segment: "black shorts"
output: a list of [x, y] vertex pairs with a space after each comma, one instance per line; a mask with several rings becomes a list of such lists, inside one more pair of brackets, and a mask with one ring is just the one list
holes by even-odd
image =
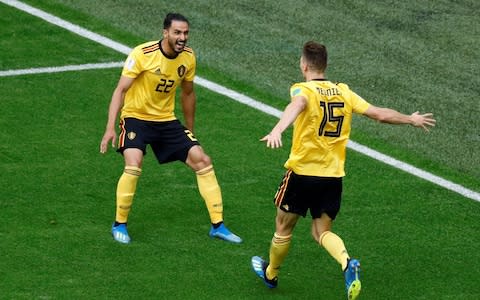
[[333, 221], [340, 209], [342, 189], [342, 178], [324, 177], [297, 175], [292, 170], [288, 170], [285, 174], [275, 196], [274, 201], [275, 205], [284, 211], [294, 213], [305, 217], [308, 209], [313, 218], [319, 218], [324, 211]]
[[123, 154], [124, 149], [133, 148], [142, 150], [145, 156], [147, 145], [150, 145], [159, 163], [167, 163], [173, 161], [180, 161], [185, 162], [187, 158], [189, 149], [194, 146], [200, 144], [194, 136], [192, 132], [182, 125], [179, 120], [175, 120], [163, 122], [146, 121], [133, 118], [125, 118], [120, 121], [120, 127], [121, 131], [119, 136], [118, 151]]

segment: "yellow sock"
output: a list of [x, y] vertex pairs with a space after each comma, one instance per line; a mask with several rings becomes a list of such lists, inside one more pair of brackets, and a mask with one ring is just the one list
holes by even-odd
[[218, 184], [212, 164], [207, 167], [196, 172], [197, 182], [200, 194], [204, 200], [211, 220], [212, 225], [223, 221], [223, 204], [220, 186]]
[[292, 235], [285, 236], [281, 236], [275, 233], [271, 243], [269, 255], [269, 264], [266, 271], [266, 275], [268, 279], [272, 279], [278, 276], [280, 266], [285, 259], [288, 253], [291, 239]]
[[127, 223], [128, 215], [130, 211], [134, 196], [138, 179], [141, 173], [141, 169], [136, 167], [130, 166], [126, 166], [123, 173], [120, 178], [118, 182], [116, 196], [116, 221], [120, 223]]
[[326, 231], [320, 236], [319, 241], [320, 245], [324, 247], [327, 251], [342, 267], [342, 271], [346, 269], [348, 260], [350, 258], [347, 251], [343, 241], [339, 236], [332, 232]]

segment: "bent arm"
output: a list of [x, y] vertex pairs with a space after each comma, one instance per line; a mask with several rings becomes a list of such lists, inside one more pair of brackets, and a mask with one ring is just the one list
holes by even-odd
[[297, 96], [292, 99], [291, 103], [288, 104], [283, 113], [280, 119], [271, 132], [259, 141], [264, 141], [267, 143], [267, 147], [273, 148], [277, 148], [282, 146], [282, 140], [281, 142], [282, 133], [295, 121], [298, 116], [305, 108], [307, 104], [307, 100], [302, 96]]

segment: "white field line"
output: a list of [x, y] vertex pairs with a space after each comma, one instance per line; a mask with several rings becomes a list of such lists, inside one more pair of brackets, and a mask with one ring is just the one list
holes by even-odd
[[122, 67], [124, 62], [111, 62], [109, 63], [83, 64], [79, 65], [71, 65], [55, 67], [35, 68], [0, 71], [0, 77], [13, 76], [33, 74], [49, 73], [53, 73], [71, 71], [77, 71], [94, 69], [98, 69], [117, 68]]
[[[480, 193], [474, 191], [425, 171], [364, 146], [353, 141], [349, 141], [348, 147], [363, 154], [409, 173], [476, 201], [480, 202]], [[0, 0], [1, 2], [38, 17], [48, 22], [58, 26], [117, 51], [126, 54], [130, 54], [131, 48], [83, 28], [38, 9], [16, 0]], [[195, 83], [208, 89], [256, 109], [278, 118], [281, 116], [281, 111], [251, 98], [210, 81], [197, 76], [195, 79]]]

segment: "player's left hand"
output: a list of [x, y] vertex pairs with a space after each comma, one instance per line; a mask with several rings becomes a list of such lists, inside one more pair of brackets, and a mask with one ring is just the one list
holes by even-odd
[[433, 113], [429, 113], [421, 114], [418, 111], [411, 114], [410, 118], [412, 119], [412, 125], [416, 127], [420, 127], [424, 129], [424, 130], [428, 132], [429, 131], [429, 127], [434, 127], [436, 123], [436, 121], [433, 117]]

